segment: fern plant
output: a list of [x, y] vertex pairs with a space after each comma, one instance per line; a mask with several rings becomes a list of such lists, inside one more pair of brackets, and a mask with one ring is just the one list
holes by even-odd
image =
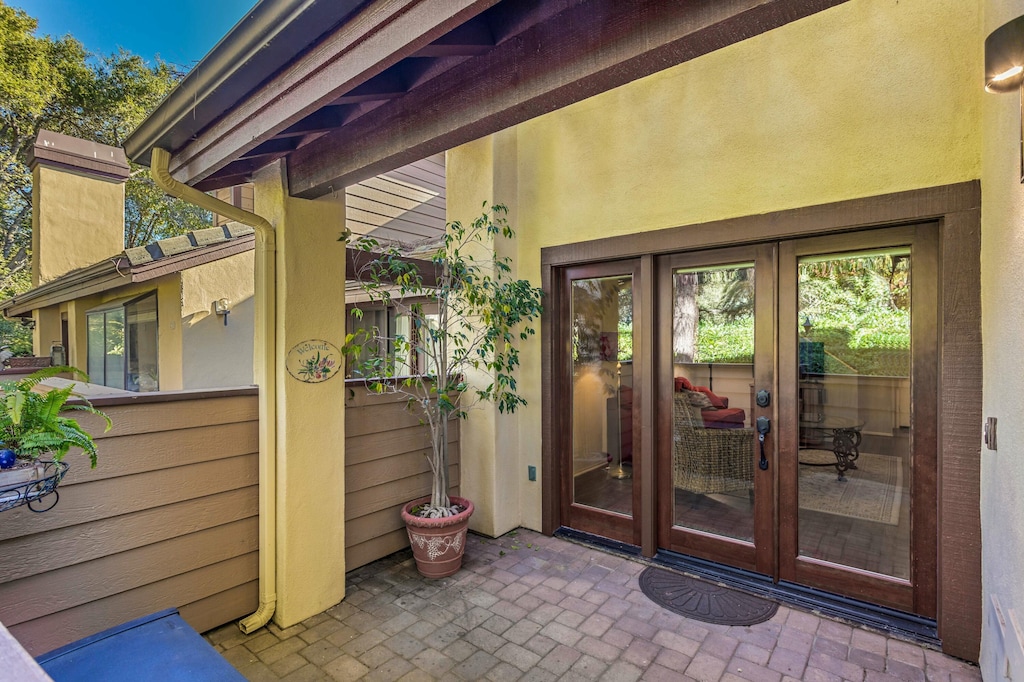
[[33, 461], [48, 453], [55, 462], [60, 462], [72, 447], [79, 447], [89, 458], [92, 469], [97, 465], [97, 449], [91, 435], [83, 429], [75, 419], [61, 415], [70, 411], [84, 412], [102, 417], [106, 424], [105, 432], [111, 428], [112, 423], [109, 417], [86, 400], [79, 397], [80, 402], [70, 405], [66, 402], [71, 399], [73, 386], [51, 390], [45, 393], [32, 390], [42, 381], [62, 373], [84, 374], [73, 367], [59, 366], [42, 369], [20, 380], [0, 382], [0, 441], [3, 448], [13, 450], [19, 459]]

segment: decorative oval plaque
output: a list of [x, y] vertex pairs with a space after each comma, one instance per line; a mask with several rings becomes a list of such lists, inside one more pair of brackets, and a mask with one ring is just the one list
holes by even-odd
[[317, 339], [312, 339], [298, 343], [289, 351], [286, 361], [286, 367], [291, 376], [305, 383], [318, 383], [328, 380], [340, 372], [341, 366], [341, 354], [339, 349], [329, 342]]

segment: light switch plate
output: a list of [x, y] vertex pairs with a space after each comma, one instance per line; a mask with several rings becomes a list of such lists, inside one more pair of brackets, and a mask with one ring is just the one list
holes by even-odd
[[987, 448], [994, 451], [997, 450], [996, 430], [997, 422], [997, 418], [993, 417], [987, 417], [984, 426], [984, 442]]

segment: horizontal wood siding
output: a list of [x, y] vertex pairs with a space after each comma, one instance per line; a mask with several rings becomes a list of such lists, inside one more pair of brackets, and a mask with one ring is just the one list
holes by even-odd
[[111, 416], [115, 427], [104, 435], [100, 421], [88, 416], [81, 421], [97, 438], [100, 465], [92, 471], [81, 455], [68, 455], [71, 468], [60, 487], [60, 502], [49, 512], [34, 514], [23, 507], [3, 513], [0, 526], [0, 619], [31, 654], [37, 655], [118, 624], [164, 608], [177, 607], [186, 621], [201, 632], [253, 612], [258, 603], [258, 399], [253, 388], [98, 399], [93, 402]]
[[444, 154], [438, 154], [349, 186], [346, 190], [346, 225], [355, 234], [369, 234], [378, 239], [388, 239], [406, 242], [440, 238], [444, 233], [446, 214], [445, 167]]
[[[393, 395], [370, 395], [359, 381], [352, 381], [345, 412], [346, 424], [346, 506], [346, 570], [352, 570], [410, 545], [400, 514], [403, 505], [411, 500], [430, 494], [431, 474], [426, 456], [430, 447], [429, 428], [420, 424], [418, 416], [408, 411], [403, 398]], [[450, 468], [453, 495], [459, 492], [459, 422], [453, 421], [449, 430], [449, 442], [453, 444]]]

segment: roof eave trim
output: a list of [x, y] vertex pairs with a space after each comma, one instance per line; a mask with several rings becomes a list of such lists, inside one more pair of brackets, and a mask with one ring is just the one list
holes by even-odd
[[124, 147], [128, 157], [137, 163], [149, 166], [152, 148], [167, 134], [183, 120], [218, 87], [227, 81], [248, 62], [250, 58], [272, 39], [283, 31], [311, 5], [318, 0], [262, 0], [240, 20], [158, 106], [126, 140]]
[[120, 269], [128, 263], [122, 256], [115, 256], [108, 260], [102, 261], [75, 272], [64, 275], [41, 285], [22, 294], [0, 302], [0, 311], [6, 317], [22, 317], [36, 308], [34, 304], [38, 301], [61, 291], [77, 288], [99, 279], [112, 273], [120, 274], [125, 277], [130, 277], [130, 274]]

